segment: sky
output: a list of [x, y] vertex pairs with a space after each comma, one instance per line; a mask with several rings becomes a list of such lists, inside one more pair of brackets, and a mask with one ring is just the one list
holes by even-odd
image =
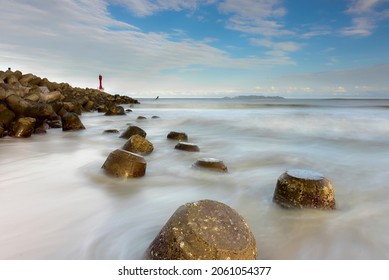
[[52, 81], [67, 82], [73, 86], [97, 88], [99, 73], [103, 76], [104, 91], [114, 94], [123, 94], [138, 98], [145, 97], [218, 97], [242, 95], [258, 95], [309, 98], [324, 97], [356, 97], [389, 98], [389, 0], [93, 0], [12, 0], [0, 0], [0, 70], [12, 69], [45, 77]]

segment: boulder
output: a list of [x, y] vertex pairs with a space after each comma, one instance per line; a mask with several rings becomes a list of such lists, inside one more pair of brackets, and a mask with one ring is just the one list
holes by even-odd
[[27, 116], [35, 118], [48, 119], [54, 118], [56, 115], [56, 114], [52, 106], [52, 105], [45, 103], [34, 103], [34, 104], [29, 107], [29, 108], [25, 113]]
[[129, 139], [131, 136], [135, 135], [139, 135], [145, 138], [146, 138], [147, 133], [141, 128], [137, 126], [134, 126], [130, 125], [126, 130], [120, 137], [121, 138]]
[[249, 227], [241, 215], [230, 207], [220, 202], [209, 200], [202, 200], [195, 202], [186, 204], [178, 208], [164, 226], [148, 248], [145, 255], [145, 259], [160, 260], [224, 260], [228, 259], [235, 260], [255, 260], [257, 256], [257, 249], [255, 239]]
[[11, 95], [10, 95], [6, 98], [6, 102], [8, 106], [16, 115], [21, 116], [25, 116], [27, 111], [28, 111], [31, 106], [30, 102], [29, 102], [25, 100], [19, 96], [14, 94]]
[[334, 190], [331, 182], [321, 174], [313, 171], [296, 169], [297, 170], [289, 170], [285, 172], [278, 178], [273, 198], [273, 201], [285, 208], [304, 208], [327, 209], [336, 209]]
[[4, 106], [0, 106], [0, 126], [2, 126], [6, 131], [7, 129], [15, 118], [15, 116], [14, 112], [10, 110], [6, 107]]
[[150, 154], [153, 150], [154, 149], [153, 144], [143, 137], [139, 135], [134, 135], [129, 138], [129, 139], [124, 145], [122, 148], [124, 150], [135, 153], [144, 155], [146, 154]]
[[45, 119], [44, 121], [39, 124], [35, 129], [34, 133], [37, 134], [43, 134], [47, 133], [48, 128], [49, 130], [49, 125]]
[[52, 92], [45, 93], [47, 92], [41, 92], [40, 96], [40, 100], [44, 102], [48, 102], [61, 101], [63, 98], [63, 96], [60, 91], [52, 91]]
[[167, 137], [168, 139], [182, 141], [186, 142], [188, 141], [188, 137], [186, 133], [182, 132], [177, 132], [173, 131], [171, 132], [167, 135]]
[[199, 159], [194, 163], [194, 167], [203, 168], [224, 173], [226, 173], [228, 172], [228, 168], [227, 167], [222, 160], [214, 158], [201, 158], [203, 159]]
[[34, 118], [26, 117], [22, 117], [24, 118], [20, 118], [12, 125], [8, 135], [14, 137], [26, 138], [31, 136], [34, 130], [36, 119]]
[[25, 100], [33, 102], [38, 102], [40, 99], [40, 95], [37, 93], [28, 93], [24, 98]]
[[123, 107], [121, 106], [110, 106], [105, 114], [106, 116], [119, 115], [125, 115], [125, 112]]
[[147, 118], [143, 116], [139, 116], [138, 115], [137, 120], [143, 120], [147, 119]]
[[99, 105], [97, 108], [97, 110], [99, 113], [103, 113], [108, 111], [108, 109], [106, 105], [105, 104], [101, 104], [103, 105]]
[[191, 152], [198, 152], [200, 151], [199, 147], [195, 144], [186, 142], [180, 142], [176, 144], [175, 149]]
[[77, 114], [72, 112], [68, 112], [61, 118], [62, 120], [62, 127], [63, 131], [76, 130], [80, 130], [85, 129], [84, 125], [82, 123]]
[[84, 110], [88, 112], [93, 111], [95, 108], [95, 104], [94, 102], [89, 100], [84, 106]]
[[132, 178], [141, 177], [145, 175], [147, 163], [142, 156], [120, 149], [117, 149], [109, 154], [107, 158], [102, 167], [105, 171], [108, 174], [115, 177], [128, 178]]
[[61, 120], [48, 120], [47, 123], [48, 124], [50, 128], [62, 128], [62, 124]]
[[24, 86], [28, 86], [30, 84], [30, 80], [31, 82], [36, 76], [30, 73], [29, 74], [25, 74], [20, 77], [19, 80], [20, 84]]
[[4, 79], [4, 82], [9, 85], [15, 86], [19, 86], [22, 84], [20, 84], [18, 79], [16, 75], [12, 74], [8, 76], [6, 77], [8, 78]]
[[3, 87], [0, 86], [0, 101], [4, 100], [7, 96], [6, 91]]

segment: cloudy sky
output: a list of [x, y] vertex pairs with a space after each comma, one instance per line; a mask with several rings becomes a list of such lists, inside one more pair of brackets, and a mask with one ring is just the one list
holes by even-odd
[[53, 81], [68, 82], [74, 86], [98, 88], [98, 74], [103, 74], [103, 85], [106, 91], [135, 97], [214, 96], [228, 96], [245, 94], [278, 95], [289, 97], [389, 97], [389, 0], [49, 0], [0, 0], [0, 69], [5, 70], [9, 67], [20, 70], [24, 73], [30, 72]]

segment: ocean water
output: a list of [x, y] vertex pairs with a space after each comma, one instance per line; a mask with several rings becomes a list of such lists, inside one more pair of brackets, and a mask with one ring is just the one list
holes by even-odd
[[[80, 117], [87, 130], [63, 133], [61, 129], [50, 129], [46, 135], [34, 135], [28, 139], [0, 138], [0, 259], [142, 259], [145, 250], [174, 211], [183, 204], [202, 199], [213, 199], [231, 206], [245, 218], [255, 237], [259, 252], [258, 259], [389, 259], [389, 100], [217, 99], [140, 99], [141, 105], [124, 105], [134, 111], [124, 116], [107, 116], [97, 113], [85, 113]], [[281, 209], [272, 200], [277, 178], [288, 169], [309, 169], [320, 173], [332, 181], [335, 191], [337, 211], [324, 211], [308, 209], [294, 210]], [[127, 141], [116, 134], [103, 134], [104, 129], [117, 129], [122, 133], [130, 124], [139, 126], [147, 132], [147, 139], [154, 144], [154, 152], [146, 156], [147, 166], [146, 177], [124, 180], [106, 176], [101, 167], [110, 152], [122, 146]], [[229, 169], [227, 175], [191, 168], [194, 162], [203, 156], [222, 159]], [[198, 145], [201, 151], [196, 154], [173, 149], [176, 142], [165, 138], [170, 131], [187, 132], [190, 142]], [[137, 120], [137, 116], [146, 116], [146, 120]]]

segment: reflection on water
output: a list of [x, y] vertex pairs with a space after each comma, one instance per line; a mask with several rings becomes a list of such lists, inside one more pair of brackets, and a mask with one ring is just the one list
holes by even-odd
[[[388, 219], [389, 209], [388, 179], [389, 155], [389, 111], [376, 105], [373, 101], [359, 101], [355, 103], [331, 101], [292, 101], [302, 106], [277, 106], [277, 101], [266, 101], [273, 106], [244, 105], [237, 101], [225, 100], [221, 107], [213, 101], [194, 102], [161, 99], [157, 103], [145, 100], [126, 116], [106, 117], [97, 113], [83, 114], [82, 120], [88, 130], [77, 132], [64, 132], [53, 129], [46, 135], [36, 135], [27, 139], [0, 138], [0, 259], [140, 259], [147, 247], [173, 212], [184, 203], [201, 199], [214, 199], [228, 204], [245, 217], [257, 240], [260, 259], [389, 259]], [[338, 210], [334, 211], [320, 211], [310, 210], [288, 211], [272, 204], [272, 196], [277, 179], [286, 169], [305, 168], [315, 170], [329, 178], [334, 184]], [[155, 148], [154, 152], [146, 157], [147, 169], [145, 177], [129, 180], [111, 178], [102, 173], [101, 166], [110, 152], [122, 146], [126, 142], [115, 134], [103, 134], [104, 129], [117, 129], [123, 132], [129, 123], [142, 127]], [[192, 164], [200, 157], [213, 157], [222, 159], [230, 169], [228, 174], [216, 174], [192, 168]], [[189, 136], [189, 141], [197, 144], [201, 150], [198, 154], [174, 150], [175, 142], [165, 138], [170, 131], [185, 131]], [[147, 120], [136, 120], [138, 115], [147, 116]], [[150, 119], [157, 114], [160, 119]]]

